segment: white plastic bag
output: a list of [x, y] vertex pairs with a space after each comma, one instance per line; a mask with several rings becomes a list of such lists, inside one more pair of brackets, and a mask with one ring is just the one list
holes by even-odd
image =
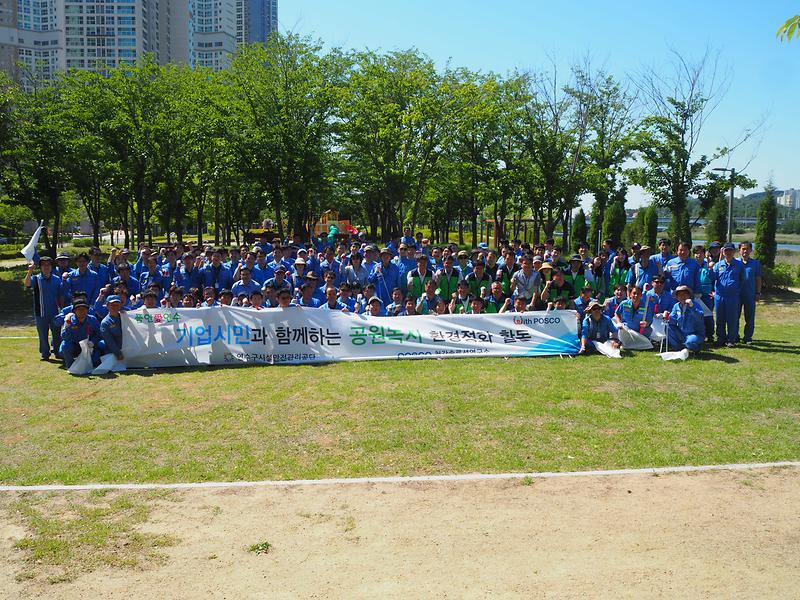
[[75, 375], [85, 375], [91, 373], [94, 367], [92, 362], [91, 355], [92, 351], [89, 347], [89, 340], [81, 340], [79, 344], [81, 351], [80, 355], [76, 358], [72, 364], [68, 369], [68, 373]]
[[685, 361], [689, 356], [689, 350], [685, 348], [682, 351], [665, 352], [658, 354], [662, 359], [666, 361], [675, 360], [680, 360]]
[[699, 296], [694, 297], [694, 303], [702, 309], [704, 318], [712, 316], [713, 314], [710, 308], [701, 300]]
[[623, 348], [627, 350], [650, 350], [653, 348], [652, 343], [647, 337], [627, 328], [621, 327], [618, 331], [618, 337]]
[[126, 370], [125, 364], [121, 361], [117, 360], [114, 354], [110, 353], [102, 356], [100, 365], [90, 372], [94, 375], [99, 375], [106, 374], [110, 372], [121, 372]]
[[609, 358], [616, 359], [622, 359], [620, 348], [616, 348], [612, 345], [610, 341], [602, 343], [597, 341], [593, 341], [594, 346], [597, 350], [599, 352]]
[[661, 315], [656, 315], [653, 320], [651, 326], [652, 332], [650, 336], [650, 339], [655, 342], [659, 342], [666, 337], [666, 323]]

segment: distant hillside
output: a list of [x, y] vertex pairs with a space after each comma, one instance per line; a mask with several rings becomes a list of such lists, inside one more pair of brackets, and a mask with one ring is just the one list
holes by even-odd
[[[758, 206], [764, 197], [765, 193], [763, 190], [734, 198], [734, 218], [739, 217], [756, 217]], [[698, 218], [700, 211], [700, 202], [695, 198], [690, 197], [689, 202], [689, 207], [691, 218]], [[779, 206], [779, 215], [784, 218], [787, 213], [800, 213], [800, 211], [789, 209], [785, 207]], [[671, 214], [669, 210], [660, 207], [658, 211], [660, 217], [665, 218], [669, 218]], [[775, 194], [778, 198], [784, 192], [781, 190], [776, 190]], [[631, 215], [639, 209], [631, 209], [627, 211]]]

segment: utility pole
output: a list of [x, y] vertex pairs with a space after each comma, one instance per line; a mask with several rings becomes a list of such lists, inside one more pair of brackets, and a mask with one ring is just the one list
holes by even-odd
[[733, 205], [735, 181], [735, 177], [736, 173], [735, 169], [730, 169], [730, 176], [731, 181], [730, 186], [730, 192], [728, 206], [727, 235], [727, 240], [730, 244], [734, 241], [732, 239], [733, 229]]

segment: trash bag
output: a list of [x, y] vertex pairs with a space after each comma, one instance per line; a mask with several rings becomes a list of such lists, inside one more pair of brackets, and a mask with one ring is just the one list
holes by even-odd
[[682, 351], [664, 352], [657, 355], [666, 361], [675, 360], [681, 360], [685, 361], [689, 356], [689, 350], [685, 348]]
[[89, 348], [89, 340], [81, 340], [79, 344], [81, 351], [80, 355], [76, 358], [72, 364], [68, 369], [68, 373], [75, 375], [85, 375], [91, 373], [94, 368], [92, 360], [92, 349]]
[[621, 327], [618, 331], [619, 340], [623, 348], [627, 350], [650, 350], [653, 348], [651, 340], [639, 333], [631, 330], [627, 328]]
[[656, 315], [653, 320], [651, 326], [652, 332], [650, 336], [651, 341], [658, 342], [666, 338], [666, 323], [661, 315]]
[[612, 345], [610, 341], [604, 342], [593, 341], [594, 346], [597, 350], [599, 352], [609, 358], [616, 359], [622, 359], [620, 348], [616, 348]]
[[102, 356], [100, 365], [91, 371], [91, 374], [98, 375], [106, 374], [110, 372], [121, 372], [127, 370], [124, 362], [117, 360], [115, 354], [109, 353]]

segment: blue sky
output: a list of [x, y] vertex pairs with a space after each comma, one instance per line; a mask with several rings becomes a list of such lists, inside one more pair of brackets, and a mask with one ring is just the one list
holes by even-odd
[[[721, 64], [732, 74], [728, 93], [705, 127], [701, 151], [712, 152], [716, 147], [732, 143], [742, 131], [766, 116], [766, 123], [758, 137], [737, 151], [729, 165], [738, 168], [751, 160], [746, 172], [762, 186], [772, 179], [778, 188], [800, 187], [800, 174], [797, 144], [800, 139], [800, 40], [789, 43], [777, 41], [775, 33], [780, 23], [800, 11], [797, 0], [777, 0], [761, 3], [743, 0], [723, 0], [650, 2], [619, 0], [613, 2], [516, 0], [493, 2], [442, 0], [371, 0], [279, 0], [279, 20], [281, 29], [315, 37], [329, 45], [347, 48], [385, 50], [416, 47], [443, 66], [446, 62], [479, 70], [505, 73], [513, 69], [536, 70], [546, 68], [552, 56], [562, 70], [588, 54], [594, 63], [622, 79], [639, 72], [645, 66], [668, 66], [671, 48], [689, 57], [698, 57], [709, 47], [719, 52]], [[640, 191], [632, 191], [629, 206], [637, 206], [648, 199]]]

